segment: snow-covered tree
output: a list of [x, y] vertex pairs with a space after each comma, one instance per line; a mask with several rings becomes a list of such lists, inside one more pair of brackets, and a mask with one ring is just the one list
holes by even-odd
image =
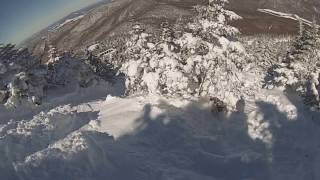
[[173, 29], [175, 38], [181, 38], [183, 34], [185, 31], [186, 27], [185, 25], [187, 22], [186, 18], [184, 18], [181, 16], [180, 16], [173, 25]]
[[148, 35], [144, 34], [139, 25], [135, 28], [132, 34], [132, 38], [128, 44], [129, 60], [123, 65], [122, 72], [127, 75], [127, 87], [130, 92], [143, 92], [156, 93], [168, 96], [180, 96], [184, 97], [199, 96], [215, 96], [223, 100], [232, 99], [231, 105], [235, 105], [241, 94], [239, 92], [243, 86], [242, 71], [246, 62], [246, 54], [244, 49], [241, 44], [234, 35], [238, 33], [237, 29], [227, 24], [229, 20], [240, 18], [234, 13], [224, 9], [224, 5], [228, 1], [208, 0], [207, 5], [196, 7], [198, 14], [194, 21], [187, 25], [187, 31], [182, 33], [178, 38], [173, 31], [174, 27], [165, 22], [161, 24], [161, 34], [158, 42], [148, 47]]
[[188, 79], [184, 73], [183, 68], [182, 59], [180, 53], [180, 47], [178, 43], [177, 45], [177, 40], [174, 35], [174, 32], [171, 25], [167, 22], [163, 22], [161, 25], [161, 36], [160, 41], [156, 44], [151, 53], [151, 57], [147, 65], [147, 70], [144, 74], [143, 79], [145, 83], [148, 88], [149, 92], [155, 93], [159, 93], [171, 96], [172, 95], [183, 95], [187, 88], [188, 84]]
[[228, 22], [234, 20], [241, 19], [241, 17], [231, 11], [225, 9], [225, 6], [228, 2], [228, 0], [207, 0], [207, 5], [199, 5], [195, 7], [197, 14], [196, 18], [195, 18], [193, 23], [190, 23], [189, 27], [195, 35], [199, 36], [206, 40], [210, 42], [215, 42], [218, 35], [219, 36], [232, 37], [239, 33], [238, 29], [229, 25]]
[[131, 93], [140, 91], [144, 91], [144, 86], [142, 82], [142, 77], [147, 68], [147, 64], [151, 56], [150, 50], [154, 48], [154, 43], [152, 43], [150, 39], [151, 35], [145, 32], [145, 29], [139, 24], [135, 24], [130, 32], [131, 36], [129, 40], [126, 45], [127, 48], [125, 52], [125, 61], [122, 65], [120, 71], [124, 73], [127, 77], [126, 84], [127, 89], [127, 93]]
[[189, 91], [200, 96], [212, 96], [217, 97], [222, 100], [233, 106], [240, 97], [243, 90], [243, 70], [246, 63], [246, 53], [241, 43], [237, 39], [235, 35], [240, 31], [235, 28], [227, 24], [228, 21], [241, 18], [233, 12], [223, 9], [227, 1], [223, 0], [208, 0], [207, 5], [195, 7], [198, 14], [192, 23], [189, 24], [189, 28], [191, 29], [191, 33], [185, 33], [183, 37], [179, 40], [182, 47], [182, 56], [185, 64], [184, 69], [185, 73], [188, 75], [189, 83]]
[[29, 53], [27, 49], [16, 49], [14, 45], [8, 44], [0, 47], [0, 103], [4, 104], [8, 107], [14, 107], [25, 101], [28, 101], [35, 104], [40, 104], [43, 96], [44, 96], [43, 91], [46, 84], [46, 74], [44, 66], [41, 65], [39, 60], [35, 58]]
[[120, 64], [122, 61], [119, 56], [115, 57], [117, 56], [119, 52], [116, 48], [111, 48], [102, 43], [96, 43], [86, 48], [85, 62], [92, 70], [95, 74], [96, 75], [107, 81], [113, 81], [115, 76], [116, 76], [117, 71], [117, 67], [115, 67], [116, 64]]
[[51, 45], [49, 45], [48, 56], [49, 59], [48, 60], [47, 64], [51, 64], [54, 63], [60, 59], [58, 58], [60, 58], [56, 48]]
[[298, 61], [299, 62], [306, 62], [315, 59], [310, 59], [318, 53], [316, 49], [319, 43], [319, 36], [318, 29], [316, 24], [314, 24], [312, 28], [306, 28], [302, 25], [300, 25], [300, 33], [292, 45], [291, 49], [288, 52], [286, 59], [286, 63], [290, 64]]
[[50, 86], [60, 86], [81, 87], [88, 87], [92, 85], [96, 84], [96, 77], [93, 72], [89, 65], [85, 63], [85, 62], [74, 57], [69, 53], [64, 53], [60, 55], [59, 54], [59, 58], [48, 66], [48, 72], [47, 79]]
[[300, 26], [301, 28], [300, 33], [295, 40], [292, 45], [282, 63], [277, 64], [276, 66], [272, 68], [271, 73], [273, 77], [269, 83], [275, 85], [285, 88], [290, 88], [296, 91], [301, 95], [305, 97], [306, 103], [313, 105], [319, 105], [319, 93], [320, 88], [319, 84], [320, 62], [320, 39], [319, 35], [318, 26], [314, 23], [311, 28]]
[[250, 54], [251, 62], [255, 63], [255, 66], [263, 69], [264, 70], [268, 70], [274, 64], [281, 62], [283, 57], [285, 56], [288, 49], [291, 45], [292, 37], [291, 35], [281, 36], [259, 35], [253, 35], [255, 36], [251, 36], [241, 37], [241, 41], [242, 41], [248, 54]]
[[[140, 40], [134, 41], [139, 43], [132, 43], [132, 40], [128, 42], [129, 61], [122, 66], [122, 72], [127, 75], [127, 88], [130, 93], [141, 92], [161, 94], [169, 96], [180, 95], [180, 96], [184, 95], [188, 85], [188, 77], [184, 74], [182, 60], [180, 54], [180, 48], [171, 25], [167, 22], [163, 22], [161, 25], [161, 34], [158, 43], [152, 43], [144, 37], [151, 37], [147, 35], [140, 36], [139, 33], [144, 31], [133, 31], [133, 40], [136, 40], [137, 33]], [[138, 49], [137, 53], [132, 53], [132, 49]], [[142, 41], [145, 44], [141, 44]]]
[[4, 104], [7, 108], [13, 108], [25, 104], [31, 104], [40, 105], [46, 94], [46, 89], [53, 86], [66, 87], [64, 86], [87, 87], [96, 83], [96, 77], [88, 65], [82, 61], [66, 53], [60, 55], [51, 47], [50, 60], [47, 64], [41, 64], [40, 60], [36, 58], [26, 49], [16, 49], [14, 45], [7, 44], [0, 47], [0, 104]]

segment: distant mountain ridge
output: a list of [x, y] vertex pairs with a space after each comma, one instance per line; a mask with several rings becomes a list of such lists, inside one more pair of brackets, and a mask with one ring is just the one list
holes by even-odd
[[[133, 21], [141, 22], [147, 26], [150, 31], [156, 31], [161, 21], [167, 20], [174, 23], [180, 17], [192, 17], [194, 12], [193, 8], [196, 4], [207, 2], [204, 0], [116, 0], [108, 3], [104, 2], [89, 8], [90, 10], [80, 19], [66, 24], [58, 30], [53, 32], [46, 31], [34, 36], [24, 44], [37, 55], [41, 55], [46, 51], [46, 47], [50, 44], [62, 50], [69, 51], [78, 51], [98, 41], [104, 41], [111, 37], [127, 33], [131, 26]], [[284, 18], [277, 17], [257, 11], [258, 8], [268, 8], [291, 13], [301, 14], [306, 18], [310, 20], [313, 14], [317, 15], [320, 7], [320, 3], [314, 0], [310, 0], [305, 3], [300, 0], [296, 1], [290, 0], [231, 0], [228, 8], [243, 16], [243, 20], [237, 22], [233, 22], [233, 25], [239, 28], [243, 34], [251, 35], [256, 34], [292, 34], [297, 32], [297, 21]], [[60, 23], [71, 17], [72, 15], [60, 21]]]
[[97, 7], [101, 6], [110, 2], [114, 0], [102, 0], [98, 2], [81, 9], [73, 12], [68, 15], [67, 16], [63, 18], [58, 20], [59, 21], [54, 22], [50, 25], [47, 27], [46, 27], [38, 32], [34, 34], [20, 43], [20, 46], [29, 46], [28, 44], [35, 39], [37, 39], [37, 37], [42, 36], [52, 29], [53, 27], [57, 26], [62, 23], [69, 19], [72, 19], [78, 16], [83, 15], [84, 15], [93, 9], [94, 9]]

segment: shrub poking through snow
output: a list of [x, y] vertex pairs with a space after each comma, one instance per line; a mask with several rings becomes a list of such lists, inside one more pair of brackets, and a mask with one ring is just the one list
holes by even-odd
[[305, 98], [307, 104], [314, 105], [319, 105], [319, 97], [320, 87], [319, 83], [320, 63], [320, 41], [318, 29], [315, 24], [311, 29], [304, 28], [300, 30], [300, 34], [293, 43], [282, 63], [278, 64], [271, 68], [269, 76], [272, 76], [271, 80], [267, 84], [271, 87], [275, 85], [284, 88], [290, 88], [296, 91]]
[[212, 96], [216, 97], [234, 105], [239, 98], [244, 89], [242, 80], [243, 76], [242, 72], [246, 63], [246, 53], [242, 45], [234, 36], [239, 33], [237, 29], [227, 24], [228, 21], [241, 18], [234, 13], [224, 9], [224, 5], [228, 2], [223, 0], [208, 0], [208, 4], [203, 6], [198, 6], [195, 8], [198, 13], [197, 17], [185, 27], [186, 31], [176, 36], [171, 27], [167, 22], [161, 23], [162, 31], [160, 40], [156, 43], [150, 43], [148, 34], [144, 33], [140, 26], [135, 26], [132, 34], [132, 38], [129, 42], [127, 48], [128, 60], [122, 67], [122, 72], [127, 75], [127, 87], [129, 94], [139, 92], [155, 93], [170, 96], [181, 96], [187, 98], [193, 96]]

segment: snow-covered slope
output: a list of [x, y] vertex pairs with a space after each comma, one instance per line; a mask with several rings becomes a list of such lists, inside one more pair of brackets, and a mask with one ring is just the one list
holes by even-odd
[[[155, 95], [138, 95], [125, 98], [121, 97], [121, 83], [112, 85], [108, 83], [101, 83], [93, 87], [72, 91], [56, 89], [51, 93], [43, 104], [37, 107], [12, 110], [0, 109], [0, 163], [1, 178], [13, 180], [30, 179], [48, 180], [65, 179], [102, 180], [106, 178], [116, 180], [132, 179], [137, 180], [164, 179], [191, 179], [226, 180], [239, 179], [280, 180], [287, 179], [298, 180], [305, 179], [316, 180], [320, 178], [320, 153], [318, 137], [320, 132], [319, 113], [310, 111], [300, 100], [291, 93], [285, 94], [279, 90], [266, 90], [260, 89], [255, 95], [246, 97], [243, 101], [238, 104], [238, 111], [232, 111], [225, 114], [212, 112], [212, 103], [209, 98], [184, 99], [180, 98], [166, 98]], [[247, 82], [255, 82], [263, 77], [258, 72], [262, 70], [256, 69], [256, 74], [247, 77]]]
[[[316, 51], [320, 45], [320, 39], [316, 28], [311, 32], [304, 28], [289, 51], [290, 38], [251, 38], [239, 40], [237, 28], [227, 24], [233, 19], [242, 18], [233, 12], [225, 9], [226, 0], [208, 0], [206, 5], [196, 7], [197, 16], [188, 23], [181, 21], [171, 25], [165, 21], [160, 24], [159, 33], [150, 34], [143, 28], [153, 27], [135, 23], [126, 42], [119, 42], [115, 45], [97, 41], [86, 45], [84, 58], [79, 58], [71, 53], [62, 53], [49, 41], [42, 50], [47, 50], [48, 61], [42, 61], [34, 57], [25, 49], [16, 49], [11, 45], [0, 45], [0, 171], [1, 179], [16, 180], [105, 180], [182, 180], [320, 180], [320, 157], [319, 66], [314, 66], [319, 60], [320, 54]], [[105, 7], [100, 7], [97, 14], [86, 16], [74, 22], [67, 21], [61, 31], [69, 25], [76, 24], [64, 34], [74, 41], [80, 40], [72, 38], [89, 35], [93, 29], [98, 28], [92, 35], [99, 39], [103, 37], [101, 29], [113, 27], [118, 21], [125, 22], [131, 11], [135, 17], [150, 17], [141, 21], [158, 19], [166, 9], [172, 19], [174, 13], [187, 13], [182, 0], [161, 0], [161, 3], [150, 0], [118, 0], [112, 4], [122, 11], [112, 9], [104, 13]], [[286, 83], [278, 85], [275, 80], [280, 79], [296, 79], [294, 84]], [[111, 20], [101, 19], [105, 13], [113, 15]], [[303, 65], [301, 71], [297, 71], [289, 65]], [[312, 99], [316, 104], [305, 104], [306, 98]], [[280, 14], [282, 19], [286, 19], [287, 14]], [[276, 12], [265, 10], [273, 16]], [[170, 11], [178, 7], [180, 12]], [[275, 73], [280, 67], [281, 73]], [[153, 9], [154, 3], [158, 9]], [[84, 23], [89, 19], [90, 23]]]
[[86, 88], [80, 87], [71, 89], [67, 86], [58, 87], [51, 89], [47, 92], [42, 104], [35, 106], [24, 106], [13, 109], [0, 108], [0, 173], [2, 178], [12, 180], [50, 180], [63, 179], [102, 180], [107, 178], [114, 180], [124, 180], [128, 179], [141, 180], [159, 179], [164, 180], [194, 179], [215, 180], [251, 179], [256, 180], [281, 180], [286, 179], [299, 180], [303, 179], [316, 180], [320, 179], [320, 151], [318, 138], [320, 134], [319, 112], [310, 111], [294, 93], [286, 93], [277, 89], [270, 90], [262, 89], [262, 82], [266, 72], [259, 66], [251, 66], [246, 73], [246, 87], [255, 92], [245, 96], [237, 102], [235, 110], [220, 113], [213, 111], [213, 102], [207, 97], [185, 99], [180, 97], [168, 98], [158, 95], [135, 95], [127, 97], [122, 96], [124, 92], [124, 82], [117, 78], [114, 84], [100, 80], [95, 84]]
[[[94, 8], [85, 14], [84, 17], [59, 29], [59, 31], [49, 32], [45, 31], [24, 43], [24, 45], [30, 48], [34, 54], [41, 56], [46, 50], [46, 44], [49, 40], [58, 50], [70, 50], [77, 52], [83, 48], [98, 41], [112, 41], [114, 37], [123, 37], [131, 26], [133, 21], [138, 21], [145, 24], [154, 32], [158, 30], [158, 25], [162, 20], [166, 19], [171, 22], [175, 22], [179, 17], [188, 18], [195, 16], [192, 9], [195, 5], [205, 2], [204, 0], [142, 0], [118, 0], [113, 1], [108, 4], [103, 4]], [[255, 11], [259, 8], [272, 8], [273, 3], [262, 0], [247, 0], [243, 1], [235, 0], [231, 0], [229, 8], [241, 15], [244, 19], [234, 23], [235, 26], [241, 29], [243, 34], [293, 34], [297, 33], [297, 23], [284, 18], [268, 15]], [[274, 9], [283, 12], [297, 13], [298, 9], [291, 7], [284, 11], [283, 4], [278, 0], [276, 4], [281, 6]], [[67, 18], [57, 24], [62, 24], [65, 20], [74, 18], [74, 16]], [[309, 15], [307, 18], [310, 19]]]
[[[121, 98], [108, 95], [103, 99], [68, 104], [67, 97], [65, 102], [47, 111], [42, 112], [29, 119], [18, 122], [14, 120], [1, 126], [1, 174], [12, 179], [83, 179], [92, 180], [109, 178], [117, 180], [132, 179], [209, 179], [259, 179], [274, 180], [291, 179], [295, 180], [306, 179], [318, 179], [320, 175], [318, 171], [320, 154], [318, 147], [319, 125], [314, 122], [314, 118], [319, 115], [300, 109], [294, 112], [299, 116], [289, 116], [281, 106], [291, 107], [297, 104], [292, 104], [285, 95], [278, 92], [268, 91], [264, 93], [265, 98], [255, 102], [247, 99], [244, 112], [236, 112], [225, 115], [221, 114], [215, 114], [210, 111], [210, 102], [205, 99], [191, 101], [180, 99], [166, 99], [156, 96]], [[77, 95], [90, 97], [90, 90]]]

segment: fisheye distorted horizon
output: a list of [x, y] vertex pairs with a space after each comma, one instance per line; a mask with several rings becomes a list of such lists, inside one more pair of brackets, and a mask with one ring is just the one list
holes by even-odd
[[70, 13], [90, 5], [91, 4], [101, 1], [102, 0], [0, 0], [0, 42], [5, 43], [12, 43], [17, 44], [19, 43], [33, 34], [48, 26], [58, 20], [64, 17]]

